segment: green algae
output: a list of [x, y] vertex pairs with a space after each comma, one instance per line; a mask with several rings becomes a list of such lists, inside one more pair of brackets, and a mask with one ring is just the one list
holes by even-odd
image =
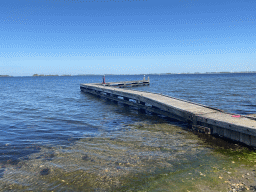
[[222, 154], [228, 157], [236, 162], [240, 164], [243, 164], [247, 166], [254, 166], [256, 163], [256, 154], [255, 150], [250, 149], [246, 147], [241, 147], [233, 149], [229, 149], [219, 148], [215, 149], [215, 152]]
[[66, 172], [60, 169], [55, 169], [54, 172], [53, 176], [42, 178], [49, 183], [54, 183], [55, 186], [58, 186], [59, 189], [62, 189], [76, 191], [95, 191], [95, 189], [99, 189], [101, 191], [111, 190], [114, 186], [118, 184], [118, 178], [114, 177], [110, 177], [102, 176], [99, 173], [97, 176], [97, 174], [82, 170], [78, 170]]

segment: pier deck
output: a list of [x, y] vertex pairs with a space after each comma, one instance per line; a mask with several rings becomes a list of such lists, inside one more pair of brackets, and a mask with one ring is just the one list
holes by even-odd
[[237, 115], [226, 113], [221, 110], [202, 105], [179, 99], [164, 95], [155, 93], [145, 92], [128, 89], [123, 89], [117, 88], [110, 86], [105, 86], [96, 82], [95, 84], [81, 84], [80, 87], [81, 91], [104, 97], [113, 100], [129, 105], [137, 107], [140, 109], [149, 111], [167, 116], [176, 119], [180, 121], [187, 122], [190, 127], [208, 134], [218, 135], [246, 144], [246, 145], [256, 147], [256, 121], [253, 117], [249, 117]]
[[146, 81], [144, 77], [144, 80], [132, 81], [115, 82], [109, 82], [101, 85], [106, 86], [111, 86], [123, 88], [123, 87], [127, 87], [142, 86], [149, 85], [150, 83], [149, 79], [147, 80]]

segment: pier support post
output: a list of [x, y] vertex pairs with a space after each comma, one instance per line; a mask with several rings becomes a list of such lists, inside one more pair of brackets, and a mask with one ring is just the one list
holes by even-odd
[[156, 110], [160, 108], [157, 107], [152, 105], [152, 110], [153, 108], [152, 115], [157, 115], [159, 114], [154, 111], [155, 108]]
[[100, 91], [94, 90], [94, 94], [99, 97], [101, 96]]
[[146, 110], [142, 108], [139, 108], [138, 111], [139, 113], [144, 114], [146, 113]]
[[256, 136], [251, 136], [251, 144], [250, 145], [256, 148]]
[[137, 103], [141, 105], [145, 105], [145, 102], [144, 102], [137, 100]]
[[[129, 102], [129, 98], [127, 97], [123, 97], [123, 100]], [[125, 106], [128, 106], [128, 104], [124, 103]]]
[[243, 133], [240, 133], [240, 142], [245, 143], [247, 145], [251, 145], [251, 136]]
[[136, 101], [138, 105], [139, 103], [138, 109], [139, 114], [140, 113], [144, 113], [142, 114], [146, 113], [146, 110], [145, 109], [140, 107], [140, 105], [144, 105], [145, 107], [145, 102], [144, 102], [138, 100]]
[[231, 131], [231, 139], [236, 141], [240, 141], [240, 133], [235, 131]]
[[186, 120], [188, 125], [188, 128], [192, 129], [192, 128], [197, 126], [198, 125], [197, 118], [195, 115], [191, 114], [187, 115], [188, 116], [184, 115], [186, 116]]
[[111, 94], [110, 93], [106, 93], [107, 98], [106, 96], [107, 101], [108, 100], [111, 100], [110, 96], [111, 98]]
[[112, 94], [113, 101], [112, 99], [112, 101], [116, 103], [118, 103], [117, 98], [118, 100], [118, 96], [114, 94]]

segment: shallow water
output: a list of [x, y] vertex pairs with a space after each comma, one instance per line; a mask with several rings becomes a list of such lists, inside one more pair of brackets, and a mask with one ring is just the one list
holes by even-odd
[[[233, 157], [215, 151], [221, 146], [228, 146], [228, 148], [237, 148], [237, 145], [219, 139], [213, 140], [188, 131], [185, 124], [160, 116], [156, 116], [150, 113], [139, 113], [137, 109], [112, 102], [81, 92], [79, 88], [79, 83], [101, 82], [101, 76], [86, 76], [82, 77], [28, 77], [0, 78], [1, 89], [0, 96], [0, 154], [0, 187], [5, 190], [61, 191], [82, 191], [126, 191], [141, 190], [156, 191], [160, 189], [170, 191], [189, 190], [196, 191], [200, 189], [213, 190], [217, 191], [230, 185], [219, 181], [219, 172], [214, 172], [215, 169], [221, 170], [231, 165], [231, 171], [236, 166], [231, 163]], [[244, 114], [256, 113], [254, 92], [256, 88], [255, 82], [256, 74], [227, 74], [225, 75], [180, 75], [150, 76], [151, 85], [146, 87], [138, 87], [134, 89], [161, 93], [222, 109], [229, 112]], [[108, 76], [106, 81], [140, 80], [142, 76]], [[210, 180], [213, 184], [211, 189], [207, 184]]]

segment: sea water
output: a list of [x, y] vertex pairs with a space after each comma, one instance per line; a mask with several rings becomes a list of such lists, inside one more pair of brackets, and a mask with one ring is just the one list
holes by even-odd
[[[217, 148], [248, 151], [246, 147], [222, 139], [191, 132], [184, 123], [159, 115], [155, 115], [148, 112], [142, 113], [135, 108], [116, 103], [105, 99], [81, 92], [79, 83], [99, 83], [103, 80], [101, 76], [69, 76], [49, 77], [6, 77], [0, 78], [0, 187], [3, 191], [13, 190], [20, 191], [153, 191], [221, 190], [228, 188], [230, 183], [225, 183], [221, 178], [230, 176], [226, 169], [233, 170], [237, 168], [232, 156], [216, 151]], [[179, 75], [149, 75], [151, 85], [147, 86], [131, 88], [137, 90], [160, 93], [221, 109], [227, 112], [241, 114], [256, 114], [256, 100], [255, 96], [256, 86], [256, 74], [181, 74]], [[126, 75], [114, 76], [110, 75], [106, 77], [106, 82], [137, 80], [142, 80], [143, 75]]]

